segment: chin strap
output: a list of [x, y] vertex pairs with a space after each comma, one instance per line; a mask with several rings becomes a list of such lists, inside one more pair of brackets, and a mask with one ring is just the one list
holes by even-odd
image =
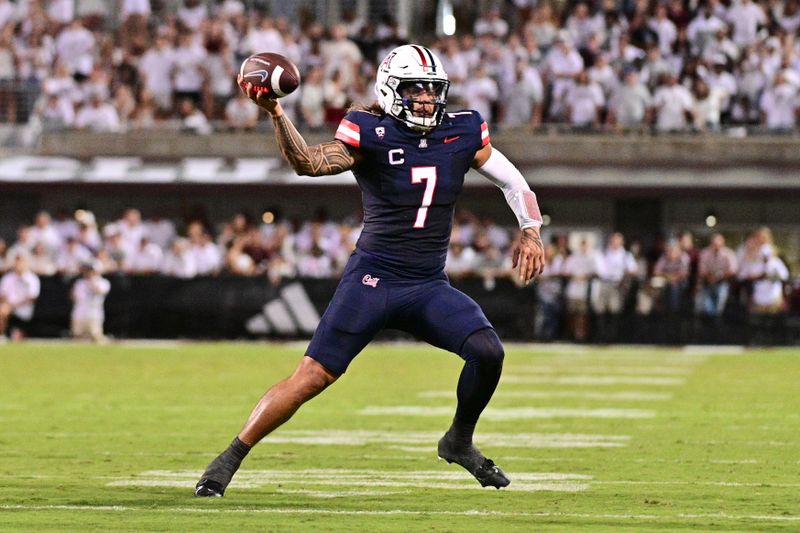
[[517, 217], [521, 229], [532, 227], [539, 228], [542, 224], [542, 218], [535, 193], [531, 189], [518, 169], [496, 148], [492, 147], [491, 154], [485, 163], [476, 170], [501, 189], [509, 206]]

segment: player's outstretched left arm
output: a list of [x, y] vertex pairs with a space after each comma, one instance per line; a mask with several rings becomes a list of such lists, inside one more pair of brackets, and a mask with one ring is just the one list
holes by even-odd
[[518, 244], [513, 248], [513, 268], [519, 267], [520, 280], [526, 283], [543, 272], [545, 265], [544, 247], [540, 234], [542, 219], [535, 195], [517, 168], [498, 150], [493, 148], [490, 143], [477, 151], [472, 166], [493, 183], [502, 189], [507, 202], [518, 219], [522, 233]]
[[255, 91], [251, 83], [245, 83], [239, 77], [239, 86], [251, 100], [264, 109], [271, 115], [275, 131], [276, 139], [282, 154], [298, 175], [318, 176], [338, 174], [354, 167], [357, 162], [357, 156], [343, 143], [337, 140], [316, 145], [309, 147], [302, 136], [284, 113], [280, 104], [277, 99], [267, 97], [265, 93]]

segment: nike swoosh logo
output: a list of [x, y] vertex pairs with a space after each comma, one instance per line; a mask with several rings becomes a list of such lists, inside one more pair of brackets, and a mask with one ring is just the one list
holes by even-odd
[[443, 143], [446, 144], [450, 143], [460, 138], [460, 136], [456, 136], [454, 137], [445, 137]]
[[261, 79], [262, 84], [268, 76], [270, 74], [265, 70], [256, 70], [258, 71], [253, 71], [249, 73], [244, 77], [248, 78], [251, 77], [255, 77], [257, 76], [261, 78]]

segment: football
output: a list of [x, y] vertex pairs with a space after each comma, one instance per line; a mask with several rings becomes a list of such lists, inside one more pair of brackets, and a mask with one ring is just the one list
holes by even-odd
[[269, 93], [272, 97], [279, 98], [285, 96], [296, 90], [300, 83], [300, 76], [298, 68], [287, 58], [279, 54], [266, 52], [254, 54], [245, 59], [241, 65], [239, 73], [244, 83], [251, 83], [256, 91]]

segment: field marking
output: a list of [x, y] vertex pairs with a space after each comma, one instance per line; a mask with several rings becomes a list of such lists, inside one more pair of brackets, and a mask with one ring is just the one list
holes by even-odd
[[[269, 443], [286, 444], [362, 446], [372, 444], [408, 445], [425, 445], [424, 449], [431, 453], [442, 434], [441, 432], [417, 432], [366, 430], [281, 430], [268, 436]], [[479, 445], [489, 445], [493, 447], [536, 448], [557, 448], [616, 447], [626, 446], [630, 440], [630, 436], [563, 433], [506, 433], [490, 432], [477, 434], [474, 441]]]
[[654, 377], [660, 375], [688, 375], [696, 369], [682, 366], [638, 366], [598, 365], [592, 366], [574, 365], [533, 365], [519, 364], [504, 366], [504, 371], [510, 373], [557, 374], [572, 375], [577, 373], [619, 375], [641, 375]]
[[630, 376], [588, 375], [554, 376], [539, 376], [504, 374], [501, 378], [501, 383], [549, 384], [588, 385], [617, 385], [621, 384], [642, 385], [673, 386], [683, 385], [687, 381], [683, 378], [667, 377]]
[[276, 492], [282, 494], [298, 494], [318, 498], [360, 497], [369, 496], [375, 497], [402, 494], [407, 494], [412, 492], [408, 490], [398, 491], [370, 490], [358, 491], [320, 491], [301, 489], [277, 489]]
[[[403, 471], [331, 469], [308, 469], [304, 470], [241, 470], [230, 486], [242, 489], [256, 488], [267, 485], [291, 486], [295, 485], [306, 486], [380, 487], [469, 490], [476, 487], [474, 479], [462, 471], [445, 471], [433, 470]], [[509, 490], [525, 492], [543, 491], [574, 492], [587, 490], [592, 476], [582, 474], [562, 473], [541, 473], [521, 472], [514, 475], [514, 482]], [[155, 470], [143, 472], [135, 479], [118, 479], [105, 484], [109, 487], [159, 487], [192, 489], [199, 474], [194, 471], [171, 471]], [[336, 491], [343, 497], [347, 491]]]
[[[628, 419], [642, 419], [653, 418], [657, 415], [654, 410], [614, 408], [596, 408], [592, 409], [552, 407], [546, 408], [487, 408], [482, 415], [484, 420], [514, 420], [537, 419], [568, 418]], [[366, 416], [422, 416], [427, 417], [452, 415], [453, 409], [449, 407], [411, 406], [369, 406], [359, 410], [358, 414]]]
[[290, 515], [397, 516], [469, 516], [502, 517], [559, 518], [571, 518], [595, 520], [627, 520], [667, 521], [723, 520], [738, 521], [747, 520], [763, 522], [800, 522], [800, 515], [756, 515], [721, 513], [636, 514], [543, 512], [522, 512], [483, 510], [447, 511], [401, 509], [379, 510], [312, 509], [302, 508], [237, 508], [165, 507], [161, 508], [106, 505], [50, 505], [0, 504], [0, 510], [15, 511], [49, 511], [54, 510], [79, 511], [167, 513], [172, 514], [267, 514]]
[[[648, 392], [640, 391], [618, 392], [589, 392], [581, 390], [565, 391], [555, 391], [499, 390], [494, 394], [493, 399], [514, 398], [544, 399], [553, 398], [568, 398], [598, 400], [658, 401], [671, 400], [675, 396], [671, 393]], [[447, 390], [432, 390], [418, 393], [417, 397], [426, 398], [455, 398], [455, 391]]]

